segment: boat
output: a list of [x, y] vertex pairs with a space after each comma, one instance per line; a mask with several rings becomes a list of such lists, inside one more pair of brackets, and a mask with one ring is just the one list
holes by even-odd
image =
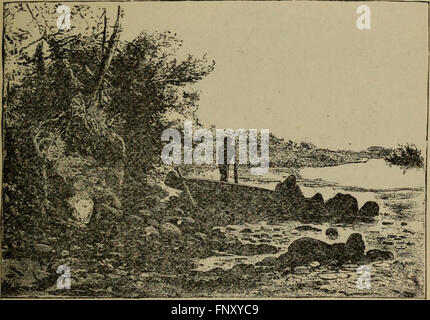
[[182, 191], [180, 197], [183, 202], [204, 210], [212, 210], [212, 214], [233, 213], [234, 219], [240, 221], [245, 219], [260, 220], [270, 217], [276, 217], [282, 220], [295, 219], [306, 223], [327, 221], [335, 223], [341, 222], [368, 221], [373, 221], [374, 217], [379, 216], [379, 205], [373, 201], [367, 201], [359, 211], [357, 199], [351, 195], [339, 193], [325, 202], [321, 194], [317, 193], [309, 199], [304, 196], [296, 182], [295, 176], [291, 175], [277, 185], [274, 191], [266, 188], [200, 178], [183, 177], [178, 170], [169, 172], [165, 179], [165, 184], [170, 187]]
[[214, 180], [202, 178], [197, 178], [183, 177], [179, 172], [171, 171], [167, 174], [164, 182], [169, 187], [182, 191], [181, 198], [197, 207], [206, 208], [214, 207], [230, 213], [248, 213], [266, 215], [268, 210], [270, 211], [277, 210], [278, 204], [275, 191], [269, 189], [235, 183]]

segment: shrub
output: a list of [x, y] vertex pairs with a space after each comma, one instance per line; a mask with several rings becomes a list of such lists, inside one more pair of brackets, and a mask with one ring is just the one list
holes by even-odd
[[386, 162], [391, 165], [396, 165], [404, 169], [418, 168], [422, 168], [424, 165], [424, 160], [421, 155], [421, 151], [413, 144], [407, 144], [405, 145], [401, 145], [397, 148], [393, 149], [391, 153], [387, 154], [389, 155], [385, 157]]

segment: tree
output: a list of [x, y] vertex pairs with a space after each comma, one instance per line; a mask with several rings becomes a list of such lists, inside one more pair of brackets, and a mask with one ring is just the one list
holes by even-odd
[[407, 144], [405, 145], [399, 145], [399, 147], [394, 149], [389, 155], [385, 157], [386, 162], [391, 165], [396, 165], [404, 169], [404, 170], [414, 168], [422, 168], [424, 165], [424, 160], [419, 149], [413, 144]]

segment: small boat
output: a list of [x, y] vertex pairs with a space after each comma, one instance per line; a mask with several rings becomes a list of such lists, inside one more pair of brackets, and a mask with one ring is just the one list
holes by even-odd
[[278, 207], [278, 202], [275, 197], [276, 191], [264, 188], [214, 180], [201, 178], [195, 178], [183, 177], [178, 173], [174, 171], [170, 171], [166, 176], [165, 183], [168, 187], [183, 191], [180, 197], [191, 198], [187, 201], [194, 201], [196, 206], [207, 208], [213, 207], [220, 208], [228, 212], [243, 213], [254, 213], [259, 212], [263, 215], [268, 209]]

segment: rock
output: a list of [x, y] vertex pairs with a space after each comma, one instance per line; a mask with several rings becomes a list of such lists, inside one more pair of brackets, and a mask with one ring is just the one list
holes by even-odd
[[330, 227], [328, 228], [327, 228], [325, 233], [328, 238], [332, 240], [334, 240], [338, 238], [338, 232], [336, 228]]
[[277, 262], [277, 258], [273, 257], [267, 257], [257, 263], [256, 262], [256, 266], [274, 266]]
[[364, 242], [360, 234], [356, 233], [349, 237], [345, 244], [341, 243], [336, 243], [332, 245], [317, 239], [306, 237], [298, 239], [291, 243], [287, 252], [279, 256], [278, 261], [281, 266], [289, 266], [293, 268], [300, 265], [307, 265], [315, 261], [319, 262], [321, 265], [340, 264], [350, 261], [358, 261], [364, 258]]
[[318, 261], [314, 261], [312, 262], [308, 265], [312, 268], [316, 268], [320, 266], [320, 263]]
[[305, 223], [316, 222], [321, 222], [326, 215], [326, 211], [323, 198], [321, 194], [317, 192], [312, 198], [304, 199], [304, 200], [301, 206], [295, 206], [298, 208], [294, 208], [295, 211], [298, 212], [298, 216], [299, 220]]
[[406, 226], [408, 224], [405, 222], [401, 222], [401, 226]]
[[372, 201], [367, 201], [360, 209], [358, 213], [359, 216], [365, 218], [372, 218], [379, 215], [379, 206], [376, 202]]
[[88, 224], [91, 218], [93, 211], [94, 207], [94, 203], [93, 201], [87, 192], [79, 192], [74, 195], [71, 198], [67, 199], [67, 203], [69, 204], [72, 209], [72, 217], [79, 223]]
[[330, 220], [341, 221], [352, 221], [357, 216], [358, 208], [358, 203], [356, 199], [351, 194], [346, 194], [338, 193], [334, 197], [330, 199], [326, 202], [325, 207], [329, 216]]
[[295, 228], [296, 230], [303, 231], [312, 231], [319, 232], [322, 230], [320, 229], [312, 226], [306, 225], [301, 225], [303, 226], [299, 226]]
[[364, 257], [365, 249], [365, 245], [361, 235], [357, 233], [353, 233], [355, 234], [350, 235], [345, 244], [346, 253], [347, 259], [353, 262], [358, 261]]
[[293, 175], [288, 176], [283, 182], [278, 183], [275, 188], [275, 192], [277, 196], [281, 201], [281, 203], [286, 203], [293, 206], [298, 204], [302, 202], [305, 198], [299, 187], [297, 186], [296, 181], [296, 177]]
[[317, 203], [324, 204], [324, 200], [322, 195], [321, 193], [317, 193], [312, 197], [310, 199], [313, 203]]
[[394, 259], [394, 256], [392, 252], [377, 249], [373, 249], [366, 252], [366, 260], [370, 262], [385, 260], [390, 260]]
[[180, 190], [183, 190], [184, 187], [178, 174], [176, 171], [169, 171], [165, 178], [164, 183], [169, 187]]
[[165, 223], [160, 226], [160, 231], [162, 235], [170, 239], [171, 238], [176, 238], [180, 237], [182, 233], [180, 229], [176, 226], [171, 223]]
[[298, 266], [294, 268], [294, 273], [299, 274], [306, 274], [310, 273], [309, 269], [305, 266]]

